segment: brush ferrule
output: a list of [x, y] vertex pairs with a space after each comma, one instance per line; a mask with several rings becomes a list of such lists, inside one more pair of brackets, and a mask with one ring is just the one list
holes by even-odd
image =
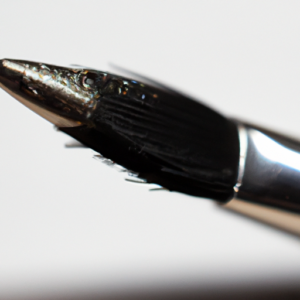
[[300, 212], [300, 142], [266, 130], [247, 125], [239, 125], [240, 151], [240, 163], [238, 179], [235, 187], [236, 197], [242, 199], [253, 202], [277, 207], [283, 209], [296, 212]]

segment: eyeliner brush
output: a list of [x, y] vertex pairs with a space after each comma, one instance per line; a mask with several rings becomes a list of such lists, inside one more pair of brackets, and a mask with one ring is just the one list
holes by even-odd
[[[300, 143], [285, 136], [242, 122], [227, 118], [203, 104], [158, 83], [142, 77], [141, 81], [95, 70], [76, 67], [68, 68], [35, 62], [7, 59], [2, 59], [0, 63], [0, 87], [22, 103], [86, 146], [93, 149], [105, 157], [129, 170], [138, 178], [148, 183], [155, 183], [170, 191], [175, 191], [194, 196], [210, 198], [219, 202], [233, 204], [232, 199], [237, 198], [262, 208], [267, 207], [276, 211], [284, 211], [299, 220], [300, 208]], [[300, 222], [296, 222], [295, 232], [300, 231]]]

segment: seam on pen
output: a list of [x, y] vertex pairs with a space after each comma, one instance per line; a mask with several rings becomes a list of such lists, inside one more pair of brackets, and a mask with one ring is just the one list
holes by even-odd
[[235, 197], [238, 192], [240, 187], [242, 184], [244, 174], [245, 170], [246, 159], [247, 155], [248, 144], [248, 140], [247, 129], [242, 124], [238, 124], [238, 131], [240, 147], [239, 166], [237, 181], [237, 182], [234, 187]]

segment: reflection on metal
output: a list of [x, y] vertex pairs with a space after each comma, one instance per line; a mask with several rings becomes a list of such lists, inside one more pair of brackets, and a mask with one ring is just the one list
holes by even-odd
[[0, 82], [0, 87], [25, 106], [56, 126], [59, 127], [76, 127], [81, 125], [81, 122], [69, 119], [70, 118], [63, 117], [48, 110], [41, 107], [30, 101], [29, 101], [20, 95], [9, 89], [4, 85]]
[[262, 156], [269, 160], [273, 162], [278, 163], [290, 168], [300, 171], [300, 157], [299, 153], [286, 147], [264, 134], [256, 130], [250, 129], [249, 134], [256, 148]]
[[294, 212], [300, 212], [300, 154], [297, 150], [298, 148], [300, 152], [300, 143], [291, 139], [266, 131], [245, 125], [247, 136], [247, 153], [242, 181], [236, 196], [238, 198], [261, 204], [268, 205]]
[[238, 177], [236, 185], [235, 184], [234, 189], [235, 193], [237, 193], [242, 183], [242, 178], [243, 180], [245, 166], [247, 151], [248, 144], [247, 137], [247, 132], [245, 128], [242, 124], [239, 124], [238, 127], [239, 138], [240, 146], [240, 151], [239, 166]]
[[234, 199], [222, 207], [236, 212], [272, 226], [293, 234], [300, 237], [300, 216], [297, 214], [287, 212], [280, 210], [267, 207], [243, 201], [236, 199]]
[[26, 61], [12, 60], [5, 59], [0, 61], [0, 77], [1, 87], [14, 97], [31, 109], [54, 124], [59, 127], [74, 127], [82, 124], [81, 122], [88, 123], [94, 112], [97, 106], [98, 100], [100, 97], [98, 90], [91, 84], [95, 81], [88, 76], [94, 76], [93, 72], [88, 70], [64, 68], [46, 64]]

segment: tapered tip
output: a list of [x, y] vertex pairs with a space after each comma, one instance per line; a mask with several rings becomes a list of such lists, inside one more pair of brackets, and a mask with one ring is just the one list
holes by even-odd
[[2, 59], [0, 62], [0, 87], [26, 106], [52, 123], [59, 127], [72, 127], [81, 125], [83, 122], [87, 122], [96, 107], [97, 102], [92, 93], [83, 89], [78, 83], [78, 75], [79, 71], [77, 70], [40, 63], [26, 61], [7, 59]]
[[12, 89], [13, 90], [18, 88], [20, 84], [22, 76], [23, 75], [19, 72], [15, 72], [9, 69], [6, 65], [10, 63], [10, 60], [6, 59], [2, 59], [1, 61], [0, 59], [0, 87], [6, 90], [8, 89]]

